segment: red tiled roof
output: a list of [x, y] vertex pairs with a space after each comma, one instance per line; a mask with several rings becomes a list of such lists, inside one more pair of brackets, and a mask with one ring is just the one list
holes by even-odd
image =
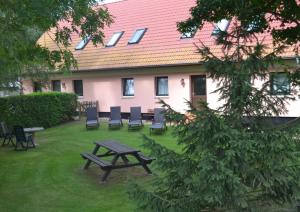
[[[221, 51], [220, 47], [215, 45], [215, 40], [211, 35], [214, 26], [208, 22], [192, 39], [180, 39], [181, 35], [176, 26], [177, 22], [185, 20], [189, 17], [189, 9], [195, 5], [195, 0], [174, 0], [170, 1], [162, 0], [123, 0], [123, 1], [112, 3], [106, 5], [109, 11], [114, 17], [115, 22], [104, 30], [106, 44], [114, 32], [124, 31], [125, 32], [115, 47], [107, 47], [100, 45], [96, 47], [91, 42], [82, 50], [75, 51], [75, 46], [82, 40], [76, 35], [72, 36], [72, 44], [70, 48], [78, 62], [79, 70], [121, 68], [147, 66], [155, 66], [184, 64], [195, 64], [200, 62], [201, 58], [197, 51], [195, 44], [199, 44], [199, 39], [208, 46], [210, 46], [215, 54], [220, 55]], [[136, 30], [143, 28], [148, 28], [143, 38], [138, 44], [128, 45], [128, 42]], [[49, 37], [47, 33], [40, 39], [39, 43], [52, 49], [57, 48], [55, 43]], [[265, 44], [272, 44], [272, 38], [268, 33], [264, 33], [259, 35], [260, 40], [264, 39]], [[287, 51], [283, 56], [292, 56], [295, 54], [291, 51]]]

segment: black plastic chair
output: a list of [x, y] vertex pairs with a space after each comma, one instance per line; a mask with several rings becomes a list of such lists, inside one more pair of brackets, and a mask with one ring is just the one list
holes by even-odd
[[[35, 144], [34, 143], [32, 134], [30, 134], [26, 135], [22, 126], [15, 126], [13, 127], [14, 131], [14, 134], [16, 138], [15, 150], [17, 151], [20, 150], [27, 150], [29, 148], [35, 148]], [[29, 145], [30, 144], [32, 145]], [[19, 148], [20, 147], [22, 148]]]
[[130, 115], [128, 125], [128, 130], [141, 127], [143, 126], [141, 111], [141, 107], [131, 107], [130, 110]]
[[2, 146], [9, 145], [10, 143], [14, 146], [15, 144], [13, 142], [13, 133], [10, 131], [5, 123], [6, 122], [1, 122], [0, 125], [1, 131], [1, 135], [3, 139]]
[[90, 107], [86, 109], [86, 117], [87, 117], [86, 122], [86, 126], [87, 130], [89, 128], [99, 128], [100, 124], [99, 125], [98, 112], [96, 107]]
[[123, 125], [121, 117], [121, 107], [119, 106], [113, 106], [115, 107], [110, 107], [110, 118], [108, 123], [108, 127], [111, 128], [115, 127], [119, 127], [119, 128], [123, 126]]
[[150, 136], [151, 134], [154, 130], [159, 130], [161, 132], [165, 132], [166, 128], [167, 129], [164, 113], [164, 109], [162, 108], [155, 108], [154, 111], [154, 118], [151, 126], [150, 127]]

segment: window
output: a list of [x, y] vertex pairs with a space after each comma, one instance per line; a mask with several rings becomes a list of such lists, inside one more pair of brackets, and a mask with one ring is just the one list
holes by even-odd
[[85, 37], [87, 38], [82, 39], [77, 45], [75, 48], [75, 50], [81, 50], [85, 48], [85, 47], [88, 43], [90, 39], [90, 37]]
[[271, 83], [271, 95], [289, 95], [291, 91], [290, 85], [290, 81], [289, 78], [288, 73], [284, 73], [283, 72], [279, 73], [271, 73], [270, 77]]
[[123, 96], [134, 96], [134, 79], [132, 78], [123, 78], [122, 81], [123, 92]]
[[61, 90], [61, 81], [59, 80], [52, 80], [52, 91], [55, 91], [60, 92]]
[[256, 29], [256, 24], [255, 23], [251, 23], [246, 26], [246, 31], [249, 32], [250, 32]]
[[196, 27], [192, 28], [189, 32], [186, 32], [182, 33], [181, 38], [182, 39], [193, 38], [195, 35], [197, 31], [197, 28]]
[[157, 77], [155, 78], [156, 92], [156, 96], [168, 96], [168, 77], [164, 76], [165, 77]]
[[115, 46], [120, 39], [124, 32], [122, 31], [123, 32], [118, 32], [114, 33], [109, 41], [106, 45], [106, 47], [111, 47]]
[[145, 27], [144, 29], [140, 29], [136, 30], [132, 37], [128, 43], [130, 44], [134, 44], [139, 43], [142, 38], [144, 35], [147, 29]]
[[82, 80], [73, 80], [73, 83], [74, 93], [78, 95], [79, 96], [83, 96], [83, 84]]
[[35, 81], [34, 83], [33, 81], [33, 91], [36, 92], [42, 92], [42, 84], [39, 82]]
[[248, 32], [259, 32], [260, 30], [259, 28], [263, 26], [264, 24], [263, 20], [265, 20], [265, 14], [263, 13], [264, 14], [259, 14], [255, 16], [251, 22], [245, 23], [242, 22], [242, 24], [243, 24], [245, 28], [244, 29]]
[[218, 22], [215, 26], [214, 31], [213, 29], [212, 35], [217, 35], [220, 31], [224, 31], [223, 32], [227, 30], [230, 23], [230, 21], [226, 19], [222, 19], [222, 20]]

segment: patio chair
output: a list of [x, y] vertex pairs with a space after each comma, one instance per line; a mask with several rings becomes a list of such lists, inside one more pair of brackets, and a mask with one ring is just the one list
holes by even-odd
[[141, 113], [141, 107], [131, 107], [130, 110], [130, 115], [128, 125], [128, 130], [138, 128], [143, 126], [142, 118]]
[[99, 128], [100, 124], [99, 125], [98, 112], [96, 107], [90, 107], [86, 109], [86, 115], [87, 119], [86, 120], [86, 126], [87, 130], [89, 128]]
[[[13, 128], [14, 134], [16, 138], [15, 150], [17, 151], [21, 150], [25, 150], [25, 151], [29, 148], [35, 148], [35, 145], [33, 139], [33, 135], [31, 134], [25, 134], [24, 129], [22, 126], [14, 126]], [[29, 145], [30, 144], [32, 145]]]
[[110, 117], [108, 125], [109, 128], [118, 127], [119, 127], [119, 128], [123, 126], [122, 120], [121, 117], [121, 107], [119, 106], [113, 106], [115, 107], [110, 107]]
[[161, 132], [165, 132], [166, 128], [167, 129], [164, 113], [164, 109], [162, 108], [155, 108], [154, 111], [154, 118], [151, 126], [150, 127], [150, 136], [152, 132], [153, 133], [154, 130], [159, 130]]
[[7, 145], [11, 144], [10, 143], [14, 146], [15, 144], [13, 142], [13, 133], [10, 131], [5, 123], [6, 122], [1, 122], [0, 125], [2, 138], [3, 138], [2, 146]]

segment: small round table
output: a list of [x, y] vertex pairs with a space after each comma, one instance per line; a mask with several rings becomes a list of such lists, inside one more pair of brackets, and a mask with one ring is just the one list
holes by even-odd
[[32, 138], [34, 146], [36, 146], [37, 145], [35, 141], [35, 132], [42, 131], [45, 129], [42, 127], [34, 127], [32, 128], [24, 128], [24, 132], [27, 133], [28, 133], [32, 134]]

